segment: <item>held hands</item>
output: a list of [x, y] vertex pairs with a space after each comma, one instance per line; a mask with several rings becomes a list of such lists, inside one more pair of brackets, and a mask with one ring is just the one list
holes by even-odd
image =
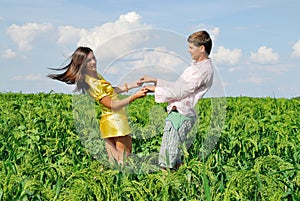
[[144, 86], [143, 89], [144, 89], [148, 92], [146, 93], [151, 92], [155, 92], [155, 89], [156, 87], [152, 85], [153, 86], [149, 85], [148, 86]]
[[136, 97], [137, 98], [141, 98], [146, 96], [148, 91], [144, 86], [143, 88], [142, 88], [134, 94]]
[[136, 88], [140, 87], [144, 84], [142, 83], [138, 80], [136, 82], [130, 83], [129, 84], [125, 83], [124, 88], [125, 86], [125, 91], [128, 92], [128, 90], [135, 88]]
[[138, 80], [137, 81], [130, 84], [128, 84], [129, 89], [141, 87], [144, 83], [151, 83], [151, 82], [156, 84], [157, 81], [156, 78], [151, 77], [147, 76], [144, 76], [142, 77]]
[[[155, 86], [148, 85], [143, 87], [132, 96], [133, 100], [144, 97], [146, 96], [148, 92], [155, 92]], [[127, 85], [131, 87], [129, 88], [136, 88], [141, 86], [145, 83], [153, 82], [156, 86], [157, 79], [152, 77], [147, 76], [143, 76], [136, 82], [129, 85]]]
[[131, 83], [127, 85], [129, 89], [141, 87], [144, 83], [151, 83], [151, 82], [155, 84], [156, 86], [157, 79], [149, 76], [144, 76], [142, 77], [138, 80], [135, 82]]
[[156, 84], [156, 79], [148, 76], [144, 76], [142, 77], [138, 80], [135, 82], [128, 85], [130, 89], [131, 88], [136, 88], [140, 87], [145, 83], [147, 83], [152, 82]]
[[157, 80], [158, 79], [148, 76], [144, 76], [140, 78], [137, 82], [137, 83], [140, 87], [143, 83], [151, 83], [151, 82], [155, 84], [156, 86]]
[[128, 85], [129, 90], [130, 89], [137, 88], [142, 86], [142, 84], [141, 84], [137, 81], [129, 84]]
[[138, 81], [137, 84], [142, 85], [145, 83], [154, 83], [154, 87], [153, 85], [148, 85], [143, 87], [143, 89], [144, 89], [148, 92], [146, 93], [151, 92], [155, 92], [156, 85], [157, 83], [157, 79], [149, 76], [144, 75], [146, 76], [141, 77]]
[[155, 92], [155, 86], [145, 86], [142, 88], [134, 94], [134, 95], [136, 99], [139, 98], [145, 97], [147, 94], [147, 93], [151, 92]]

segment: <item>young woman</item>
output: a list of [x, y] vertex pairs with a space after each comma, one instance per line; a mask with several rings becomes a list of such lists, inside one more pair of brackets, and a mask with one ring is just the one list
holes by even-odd
[[117, 94], [127, 91], [133, 88], [139, 87], [138, 82], [129, 84], [125, 84], [121, 86], [114, 87], [99, 74], [96, 69], [97, 62], [92, 49], [88, 47], [78, 47], [71, 56], [71, 62], [62, 68], [53, 69], [51, 70], [64, 71], [62, 74], [49, 74], [48, 77], [70, 84], [75, 84], [76, 86], [75, 90], [83, 93], [87, 93], [97, 101], [101, 103], [100, 105], [102, 113], [100, 121], [100, 128], [101, 136], [105, 141], [106, 148], [108, 155], [110, 161], [116, 160], [120, 164], [122, 164], [124, 159], [124, 154], [127, 158], [132, 151], [132, 141], [130, 133], [131, 133], [128, 123], [128, 121], [124, 106], [137, 99], [146, 96], [147, 90], [143, 88], [134, 94], [120, 101]]

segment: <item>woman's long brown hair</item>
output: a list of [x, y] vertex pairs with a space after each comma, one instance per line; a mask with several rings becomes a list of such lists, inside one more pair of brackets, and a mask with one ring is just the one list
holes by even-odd
[[71, 60], [69, 64], [60, 68], [50, 68], [51, 70], [62, 71], [66, 71], [60, 74], [48, 74], [47, 77], [64, 82], [68, 84], [76, 84], [76, 88], [75, 89], [76, 91], [80, 91], [84, 93], [88, 89], [88, 85], [86, 84], [84, 80], [84, 76], [82, 74], [84, 70], [85, 66], [84, 64], [89, 53], [94, 51], [91, 48], [87, 47], [78, 47], [71, 56], [70, 58]]

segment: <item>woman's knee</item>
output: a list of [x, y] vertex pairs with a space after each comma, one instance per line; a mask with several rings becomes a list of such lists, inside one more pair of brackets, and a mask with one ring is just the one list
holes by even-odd
[[129, 151], [131, 152], [132, 146], [132, 140], [130, 135], [125, 135], [127, 136], [122, 136], [118, 137], [115, 139], [117, 148], [118, 149]]

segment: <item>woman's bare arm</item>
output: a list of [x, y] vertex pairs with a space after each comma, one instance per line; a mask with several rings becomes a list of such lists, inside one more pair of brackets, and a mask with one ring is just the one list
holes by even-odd
[[118, 110], [122, 108], [130, 103], [135, 100], [142, 97], [146, 96], [147, 92], [147, 90], [143, 88], [134, 94], [124, 99], [117, 101], [112, 101], [110, 97], [108, 96], [103, 97], [100, 101], [101, 104], [110, 109], [114, 110]]
[[122, 93], [127, 92], [132, 89], [135, 88], [137, 88], [141, 86], [143, 84], [138, 84], [138, 82], [132, 82], [134, 83], [130, 83], [128, 84], [126, 83], [122, 85], [114, 87], [115, 92], [118, 94]]

